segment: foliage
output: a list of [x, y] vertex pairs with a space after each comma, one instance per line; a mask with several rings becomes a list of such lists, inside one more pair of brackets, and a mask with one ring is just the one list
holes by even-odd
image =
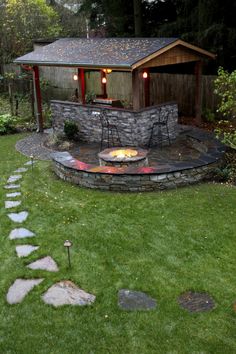
[[13, 132], [15, 131], [16, 117], [13, 117], [9, 114], [3, 114], [1, 115], [0, 116], [0, 135], [8, 134]]
[[76, 137], [78, 132], [78, 128], [77, 124], [73, 121], [69, 120], [66, 120], [64, 123], [64, 132], [66, 136], [69, 140], [74, 140]]
[[16, 57], [24, 54], [32, 49], [32, 43], [35, 38], [55, 37], [60, 33], [61, 29], [58, 20], [58, 16], [52, 7], [48, 6], [45, 0], [5, 0], [5, 6], [1, 6], [2, 20], [2, 26], [0, 26], [0, 46], [1, 50], [0, 55], [2, 62], [8, 62]]
[[91, 104], [96, 97], [96, 96], [95, 92], [87, 92], [85, 96], [85, 100], [87, 104]]
[[222, 113], [224, 116], [229, 117], [236, 118], [236, 70], [235, 70], [231, 73], [225, 70], [221, 67], [218, 70], [218, 76], [214, 82], [215, 88], [214, 92], [217, 94], [220, 100], [219, 109], [218, 107], [218, 112]]
[[216, 117], [215, 113], [210, 110], [211, 109], [206, 109], [204, 113], [203, 114], [204, 119], [206, 122], [213, 123], [216, 121]]
[[217, 128], [215, 129], [216, 137], [219, 139], [225, 144], [229, 146], [234, 149], [236, 149], [236, 130], [230, 131], [232, 132], [223, 131], [223, 129], [219, 128]]
[[[236, 189], [225, 185], [204, 184], [167, 192], [151, 193], [111, 193], [86, 189], [65, 182], [55, 177], [51, 170], [50, 162], [38, 161], [33, 169], [26, 172], [21, 183], [22, 205], [12, 212], [27, 210], [31, 213], [23, 226], [37, 234], [36, 238], [28, 241], [41, 247], [26, 259], [18, 258], [15, 252], [16, 243], [7, 237], [14, 226], [10, 221], [4, 208], [0, 208], [2, 246], [0, 250], [1, 275], [0, 300], [0, 330], [2, 334], [0, 345], [0, 353], [73, 354], [77, 353], [122, 354], [211, 353], [236, 353], [235, 330], [235, 315], [232, 304], [235, 300], [235, 271]], [[63, 279], [69, 279], [86, 291], [97, 296], [93, 306], [64, 306], [57, 308], [44, 304], [41, 297], [52, 285]], [[4, 184], [15, 169], [24, 165], [28, 158], [15, 151], [15, 143], [24, 136], [1, 136], [0, 143], [0, 199], [5, 200]], [[123, 288], [143, 291], [157, 299], [157, 310], [129, 312], [120, 310], [117, 305], [117, 292]], [[216, 308], [210, 312], [190, 314], [178, 306], [178, 296], [189, 289], [210, 294], [216, 302]], [[43, 277], [44, 281], [26, 296], [21, 304], [11, 306], [6, 303], [6, 294], [12, 283], [18, 278], [30, 279]], [[58, 273], [30, 270], [26, 265], [48, 254], [58, 263], [59, 269]], [[67, 269], [67, 253], [62, 244], [69, 238], [73, 243], [71, 253], [72, 269]]]

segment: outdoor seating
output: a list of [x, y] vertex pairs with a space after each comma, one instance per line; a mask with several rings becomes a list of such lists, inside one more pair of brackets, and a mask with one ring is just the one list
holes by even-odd
[[114, 146], [117, 142], [121, 147], [121, 142], [118, 129], [116, 125], [113, 123], [111, 123], [111, 119], [116, 117], [114, 116], [108, 116], [106, 112], [104, 110], [100, 115], [101, 129], [102, 129], [100, 146], [100, 150], [104, 149], [103, 148], [103, 146], [106, 142], [108, 148]]
[[169, 146], [171, 144], [170, 139], [168, 124], [169, 119], [170, 115], [170, 112], [167, 112], [164, 116], [164, 118], [161, 114], [161, 110], [157, 113], [159, 114], [151, 115], [151, 120], [153, 121], [151, 129], [151, 132], [149, 140], [148, 147], [161, 144], [160, 145], [162, 148], [164, 140], [167, 140]]

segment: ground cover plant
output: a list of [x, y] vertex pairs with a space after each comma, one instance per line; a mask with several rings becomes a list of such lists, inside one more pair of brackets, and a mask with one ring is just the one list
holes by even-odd
[[[15, 151], [14, 144], [24, 135], [0, 136], [0, 196], [1, 200], [0, 217], [0, 233], [1, 237], [0, 258], [1, 269], [0, 286], [0, 353], [18, 354], [129, 353], [232, 353], [236, 352], [235, 330], [236, 316], [233, 307], [236, 297], [235, 263], [236, 255], [235, 239], [236, 235], [236, 188], [221, 184], [206, 184], [160, 193], [129, 194], [109, 193], [84, 189], [65, 183], [53, 175], [48, 162], [37, 162], [33, 170], [28, 171], [21, 184], [22, 206], [15, 209], [29, 211], [29, 217], [23, 225], [36, 233], [37, 237], [31, 242], [41, 247], [26, 259], [18, 259], [15, 253], [15, 245], [23, 242], [8, 240], [8, 234], [14, 226], [7, 216], [4, 207], [5, 193], [4, 186], [8, 177], [16, 168], [21, 167], [27, 158]], [[96, 295], [96, 302], [91, 307], [72, 307], [66, 306], [56, 309], [42, 303], [41, 296], [53, 283], [64, 279], [70, 279], [86, 291]], [[117, 307], [117, 291], [123, 288], [143, 291], [157, 299], [158, 306], [155, 310], [144, 312], [125, 312]], [[217, 305], [211, 312], [190, 314], [178, 306], [178, 296], [188, 290], [210, 293]], [[26, 278], [45, 277], [44, 281], [37, 287], [19, 305], [8, 305], [6, 301], [7, 290], [16, 278]], [[60, 269], [57, 274], [27, 269], [26, 264], [48, 254], [55, 259]], [[67, 269], [67, 258], [63, 243], [67, 238], [73, 242], [72, 253], [72, 270]]]

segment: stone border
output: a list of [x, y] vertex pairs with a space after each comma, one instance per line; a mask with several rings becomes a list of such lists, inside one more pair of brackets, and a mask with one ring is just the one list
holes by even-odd
[[126, 167], [96, 166], [87, 164], [74, 158], [67, 152], [57, 152], [52, 154], [53, 168], [58, 177], [64, 180], [84, 187], [112, 191], [122, 191], [137, 192], [152, 191], [170, 189], [197, 183], [203, 180], [208, 180], [212, 178], [213, 172], [220, 163], [225, 150], [225, 146], [215, 139], [214, 135], [202, 130], [194, 128], [188, 133], [188, 137], [193, 141], [195, 147], [200, 153], [200, 158], [185, 162], [181, 161], [175, 162], [166, 161], [166, 163], [158, 163], [158, 167]]

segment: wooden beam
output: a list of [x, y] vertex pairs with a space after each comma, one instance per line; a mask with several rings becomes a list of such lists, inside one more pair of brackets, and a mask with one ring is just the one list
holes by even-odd
[[150, 73], [148, 68], [146, 68], [146, 69], [142, 71], [146, 73], [147, 73], [147, 77], [145, 78], [143, 78], [144, 84], [144, 99], [145, 107], [151, 106], [150, 105]]
[[195, 79], [196, 77], [195, 86], [195, 115], [196, 121], [199, 125], [201, 123], [202, 109], [202, 63], [201, 61], [197, 61], [195, 65]]
[[81, 94], [82, 104], [85, 104], [86, 102], [85, 97], [86, 89], [85, 82], [85, 78], [84, 69], [81, 69], [81, 68], [77, 70], [79, 71], [78, 74], [80, 82], [80, 88]]
[[40, 85], [39, 71], [39, 67], [37, 66], [33, 66], [33, 75], [35, 91], [35, 99], [37, 110], [36, 108], [37, 122], [37, 127], [38, 125], [37, 131], [39, 132], [43, 132], [43, 122], [42, 105], [42, 101]]
[[133, 102], [133, 110], [138, 110], [141, 108], [141, 104], [140, 100], [141, 98], [139, 86], [140, 79], [141, 79], [139, 70], [135, 69], [137, 70], [133, 70], [132, 75], [132, 84]]
[[101, 71], [101, 81], [103, 96], [103, 98], [107, 98], [107, 83], [103, 83], [102, 81], [104, 77], [107, 81], [106, 73], [102, 70]]

